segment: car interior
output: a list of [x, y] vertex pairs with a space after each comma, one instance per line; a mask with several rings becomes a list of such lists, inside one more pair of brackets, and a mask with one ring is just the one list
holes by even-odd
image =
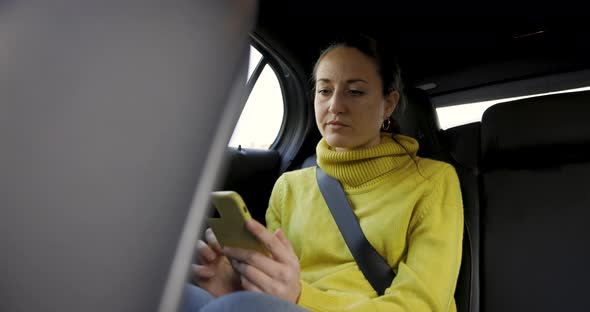
[[[331, 7], [325, 4], [276, 3], [272, 1], [261, 1], [255, 30], [251, 34], [252, 45], [264, 54], [277, 73], [283, 92], [285, 115], [280, 133], [270, 149], [230, 148], [230, 163], [227, 177], [218, 188], [235, 190], [243, 196], [254, 217], [264, 223], [265, 208], [274, 182], [283, 172], [315, 165], [315, 147], [321, 136], [315, 126], [310, 78], [313, 63], [323, 49], [343, 31], [360, 31], [393, 48], [402, 70], [406, 108], [395, 115], [403, 134], [413, 137], [420, 142], [419, 156], [445, 161], [454, 166], [460, 179], [465, 217], [462, 265], [455, 294], [458, 311], [526, 311], [583, 310], [586, 305], [584, 295], [590, 272], [584, 265], [589, 258], [585, 246], [590, 238], [590, 232], [583, 226], [590, 201], [584, 180], [590, 167], [590, 124], [586, 120], [590, 110], [590, 92], [548, 93], [590, 86], [590, 47], [585, 40], [589, 24], [538, 10], [524, 14], [488, 14], [452, 15], [453, 8], [441, 8], [440, 14], [428, 14], [418, 7], [399, 5], [394, 11], [384, 4], [367, 3], [360, 8]], [[480, 120], [442, 129], [436, 109], [498, 99], [508, 99], [487, 109]], [[524, 99], [518, 97], [541, 95]]]
[[[590, 241], [588, 177], [590, 173], [590, 91], [579, 91], [590, 86], [590, 20], [580, 8], [559, 3], [544, 5], [531, 2], [460, 5], [443, 2], [400, 3], [388, 1], [337, 2], [333, 1], [232, 1], [122, 0], [92, 4], [69, 0], [49, 5], [46, 1], [0, 2], [0, 146], [0, 311], [176, 311], [197, 240], [206, 227], [204, 219], [217, 213], [207, 202], [211, 190], [234, 190], [241, 195], [254, 218], [263, 223], [273, 185], [282, 173], [315, 165], [315, 148], [321, 136], [315, 125], [311, 76], [312, 67], [321, 50], [342, 33], [358, 31], [392, 48], [402, 70], [405, 109], [394, 112], [402, 133], [419, 140], [419, 156], [453, 164], [460, 181], [465, 216], [462, 262], [455, 293], [457, 310], [475, 312], [536, 311], [586, 311], [590, 254], [586, 244]], [[276, 75], [281, 90], [283, 115], [277, 135], [268, 148], [253, 148], [239, 142], [237, 147], [228, 147], [234, 125], [267, 64]], [[455, 108], [458, 116], [477, 103], [498, 102], [475, 119], [444, 127], [441, 110]], [[263, 55], [245, 84], [248, 44]], [[271, 116], [261, 111], [262, 124]]]

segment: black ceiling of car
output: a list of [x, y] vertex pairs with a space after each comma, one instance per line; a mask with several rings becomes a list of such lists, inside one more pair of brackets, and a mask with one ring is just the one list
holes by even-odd
[[[359, 30], [394, 47], [401, 66], [406, 84], [417, 85], [433, 82], [437, 87], [428, 91], [434, 96], [491, 84], [554, 73], [573, 71], [590, 67], [588, 36], [590, 29], [589, 17], [569, 14], [565, 10], [559, 11], [556, 3], [549, 7], [537, 4], [520, 2], [518, 8], [514, 5], [498, 7], [500, 3], [488, 6], [476, 2], [478, 8], [451, 6], [446, 3], [434, 5], [424, 2], [401, 5], [391, 1], [322, 2], [261, 0], [258, 22], [255, 32], [258, 37], [269, 44], [290, 62], [298, 64], [307, 74], [319, 52], [341, 31]], [[568, 6], [568, 12], [587, 12]]]

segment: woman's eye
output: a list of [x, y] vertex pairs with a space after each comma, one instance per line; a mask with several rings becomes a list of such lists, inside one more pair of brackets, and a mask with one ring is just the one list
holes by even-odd
[[319, 89], [317, 92], [318, 94], [323, 95], [328, 95], [330, 92], [330, 90], [326, 89]]
[[348, 91], [351, 92], [349, 93], [355, 96], [360, 96], [365, 94], [365, 92], [358, 90], [352, 90]]

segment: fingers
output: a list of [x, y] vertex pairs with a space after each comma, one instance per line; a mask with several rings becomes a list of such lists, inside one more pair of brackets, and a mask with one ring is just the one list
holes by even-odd
[[197, 263], [203, 264], [207, 263], [211, 263], [218, 259], [218, 257], [223, 255], [220, 244], [217, 240], [215, 235], [209, 227], [205, 232], [205, 238], [206, 242], [200, 240], [197, 242], [196, 251], [197, 256], [196, 259]]
[[241, 282], [243, 287], [247, 289], [247, 288], [258, 289], [263, 292], [267, 293], [271, 293], [272, 288], [276, 283], [273, 279], [263, 272], [257, 268], [251, 265], [244, 263], [240, 263], [237, 265], [237, 269], [240, 273], [242, 278]]
[[290, 302], [295, 303], [301, 292], [300, 270], [298, 260], [291, 244], [284, 233], [279, 229], [273, 234], [256, 221], [249, 221], [246, 226], [253, 235], [266, 246], [266, 247], [273, 257], [269, 257], [257, 251], [227, 247], [223, 247], [223, 254], [227, 256], [231, 261], [234, 268], [239, 274], [241, 283], [243, 288], [250, 291], [262, 292], [282, 298]]
[[191, 274], [194, 280], [197, 281], [202, 280], [206, 280], [211, 278], [214, 277], [215, 273], [211, 268], [206, 266], [195, 264], [194, 263], [191, 267]]
[[239, 269], [242, 265], [247, 264], [257, 268], [263, 272], [267, 275], [272, 277], [276, 277], [280, 275], [282, 270], [280, 264], [274, 260], [256, 251], [237, 248], [224, 247], [223, 251], [226, 256], [232, 259], [232, 263], [235, 269], [242, 273]]
[[208, 244], [213, 250], [219, 254], [222, 254], [222, 249], [216, 237], [211, 228], [207, 228], [207, 230], [205, 232], [205, 237]]
[[266, 249], [270, 252], [274, 259], [280, 262], [286, 262], [292, 260], [288, 257], [289, 253], [288, 250], [284, 243], [280, 241], [278, 237], [269, 231], [261, 224], [254, 219], [250, 219], [246, 224], [247, 229], [261, 242], [265, 245]]
[[240, 281], [242, 286], [244, 289], [245, 290], [261, 293], [263, 293], [263, 291], [257, 286], [253, 283], [248, 280], [244, 275], [241, 275]]
[[206, 243], [201, 240], [200, 239], [197, 243], [196, 249], [197, 259], [197, 263], [202, 264], [215, 262], [214, 261], [218, 258], [218, 254]]
[[[247, 290], [254, 291], [259, 291], [282, 298], [290, 302], [295, 303], [301, 291], [300, 274], [298, 264], [285, 264], [277, 262], [273, 259], [267, 257], [256, 252], [252, 252], [272, 262], [276, 265], [276, 269], [269, 269], [268, 265], [259, 266], [259, 263], [252, 264], [241, 262], [233, 265], [239, 273], [241, 278], [242, 287]], [[230, 249], [228, 255], [233, 252], [239, 256], [240, 253]], [[252, 257], [254, 260], [258, 257]]]

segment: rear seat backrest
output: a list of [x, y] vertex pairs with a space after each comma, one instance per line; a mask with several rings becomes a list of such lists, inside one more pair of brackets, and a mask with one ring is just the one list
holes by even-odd
[[478, 185], [480, 138], [480, 123], [476, 122], [448, 129], [442, 132], [441, 139], [450, 158], [450, 163], [454, 165], [460, 181], [464, 210], [464, 217], [465, 227], [462, 265], [455, 296], [457, 303], [458, 311], [479, 311], [480, 286], [479, 288], [480, 232], [479, 190]]
[[472, 170], [476, 173], [479, 173], [480, 151], [480, 134], [481, 122], [475, 122], [455, 127], [443, 131], [443, 144], [450, 154], [454, 162], [455, 162], [465, 168]]
[[590, 91], [546, 96], [499, 104], [485, 111], [482, 121], [482, 165], [481, 182], [482, 234], [481, 307], [484, 312], [509, 311], [580, 311], [589, 309], [587, 300], [590, 278], [590, 255], [587, 249], [590, 238], [590, 228], [587, 221], [590, 214], [590, 195], [588, 181], [590, 174]]

